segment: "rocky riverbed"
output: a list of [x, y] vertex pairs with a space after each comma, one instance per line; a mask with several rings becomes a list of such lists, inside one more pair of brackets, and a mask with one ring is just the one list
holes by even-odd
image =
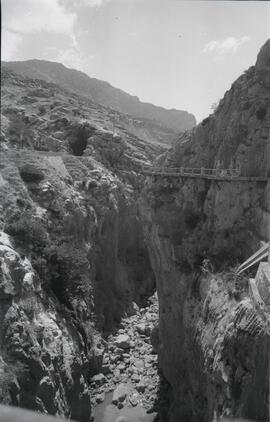
[[[100, 415], [99, 406], [103, 409], [105, 405], [99, 405], [105, 401], [107, 405], [114, 406], [115, 410], [111, 410], [112, 417], [118, 415], [117, 409], [123, 409], [121, 416], [126, 409], [127, 416], [131, 413], [129, 409], [133, 408], [137, 408], [135, 412], [144, 409], [144, 414], [155, 412], [155, 403], [159, 386], [158, 363], [158, 359], [155, 347], [155, 328], [158, 317], [158, 307], [157, 296], [153, 295], [149, 300], [148, 304], [145, 308], [140, 308], [135, 304], [133, 304], [131, 315], [123, 318], [117, 329], [105, 339], [101, 339], [99, 346], [104, 348], [102, 359], [102, 363], [101, 372], [92, 378], [92, 404], [94, 408], [94, 415]], [[94, 419], [98, 422], [104, 419]], [[113, 421], [116, 419], [108, 419]]]

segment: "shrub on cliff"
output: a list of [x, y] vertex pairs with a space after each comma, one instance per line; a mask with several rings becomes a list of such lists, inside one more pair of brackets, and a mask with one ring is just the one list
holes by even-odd
[[24, 243], [28, 246], [31, 246], [33, 249], [38, 250], [42, 249], [46, 246], [47, 242], [47, 234], [45, 229], [39, 220], [34, 218], [33, 217], [30, 211], [27, 210], [20, 215], [20, 217], [8, 222], [5, 227], [5, 232], [14, 237], [16, 242]]

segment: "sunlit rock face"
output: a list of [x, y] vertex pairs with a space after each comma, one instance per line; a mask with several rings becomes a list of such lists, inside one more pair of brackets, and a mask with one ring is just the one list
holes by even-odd
[[[81, 421], [89, 421], [91, 413], [90, 392], [91, 377], [100, 370], [104, 346], [100, 338], [103, 333], [109, 331], [129, 310], [134, 301], [140, 305], [154, 292], [155, 282], [143, 236], [142, 224], [137, 211], [136, 202], [141, 179], [134, 172], [138, 165], [148, 161], [159, 149], [150, 145], [144, 148], [144, 142], [129, 134], [114, 135], [107, 127], [108, 110], [100, 111], [97, 106], [84, 104], [86, 114], [91, 114], [91, 118], [83, 120], [73, 113], [71, 101], [76, 109], [84, 102], [78, 97], [71, 99], [65, 91], [44, 82], [30, 80], [5, 71], [2, 86], [5, 96], [2, 106], [4, 124], [1, 129], [0, 180], [0, 228], [2, 233], [0, 247], [1, 270], [0, 291], [0, 401], [5, 403], [68, 417]], [[99, 118], [98, 125], [93, 115]], [[42, 108], [40, 98], [44, 100]]]
[[[148, 180], [141, 203], [141, 211], [144, 221], [145, 232], [152, 264], [155, 271], [160, 309], [158, 354], [161, 368], [171, 387], [167, 420], [173, 422], [182, 420], [195, 421], [211, 421], [216, 417], [229, 415], [263, 421], [268, 421], [269, 371], [269, 327], [266, 312], [259, 312], [248, 291], [248, 277], [236, 280], [234, 270], [238, 264], [260, 247], [260, 241], [268, 241], [270, 210], [270, 181], [218, 181], [182, 178], [163, 178], [156, 176]], [[269, 131], [270, 123], [270, 94], [269, 77], [270, 45], [268, 41], [260, 51], [256, 64], [236, 81], [220, 102], [215, 112], [188, 134], [180, 138], [176, 146], [160, 158], [158, 164], [170, 167], [240, 168], [241, 176], [268, 176], [270, 169]]]
[[27, 257], [21, 255], [14, 250], [9, 237], [1, 231], [0, 247], [2, 276], [1, 281], [1, 380], [0, 388], [1, 401], [34, 409], [44, 412], [66, 414], [87, 421], [90, 415], [90, 395], [87, 380], [89, 372], [87, 357], [84, 353], [84, 340], [76, 328], [76, 321], [69, 317], [67, 310], [61, 308], [54, 297], [48, 294], [42, 289], [40, 280]]
[[58, 413], [82, 421], [90, 419], [90, 396], [89, 385], [91, 375], [99, 370], [95, 355], [100, 356], [97, 349], [102, 348], [96, 331], [110, 330], [128, 310], [133, 301], [142, 304], [146, 297], [154, 292], [155, 282], [143, 236], [141, 223], [136, 211], [135, 196], [132, 186], [120, 180], [95, 160], [86, 160], [84, 164], [78, 158], [71, 156], [37, 156], [28, 152], [10, 150], [2, 155], [1, 204], [2, 208], [1, 221], [2, 234], [1, 253], [1, 358], [4, 381], [0, 385], [2, 401], [54, 414]]

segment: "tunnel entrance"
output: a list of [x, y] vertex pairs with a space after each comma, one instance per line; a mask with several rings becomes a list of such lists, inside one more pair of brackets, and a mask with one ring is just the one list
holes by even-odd
[[88, 140], [88, 138], [96, 131], [92, 128], [87, 126], [75, 126], [72, 132], [71, 139], [69, 144], [72, 152], [75, 156], [82, 156], [87, 146]]
[[87, 141], [89, 134], [87, 128], [83, 127], [81, 127], [77, 129], [77, 133], [73, 135], [75, 136], [70, 144], [70, 146], [72, 151], [75, 156], [82, 156], [87, 146]]

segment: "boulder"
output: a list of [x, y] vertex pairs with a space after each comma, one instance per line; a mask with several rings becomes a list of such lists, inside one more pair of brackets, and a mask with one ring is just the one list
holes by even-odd
[[117, 347], [117, 349], [116, 347], [114, 351], [115, 353], [116, 354], [120, 356], [120, 357], [126, 352], [121, 348]]
[[101, 386], [102, 385], [106, 382], [106, 378], [103, 373], [100, 373], [92, 377], [92, 382], [94, 382], [97, 386]]
[[145, 393], [144, 392], [146, 388], [146, 386], [144, 382], [142, 381], [140, 381], [136, 386], [136, 390], [141, 393]]
[[120, 366], [119, 364], [117, 368], [119, 369], [120, 373], [124, 372], [126, 368], [126, 365], [123, 363], [120, 364]]
[[101, 393], [97, 395], [96, 398], [96, 403], [102, 403], [105, 399], [105, 393]]
[[114, 371], [113, 378], [114, 382], [116, 383], [120, 381], [121, 379], [121, 374], [119, 369], [117, 369]]
[[120, 360], [120, 356], [116, 355], [112, 355], [110, 358], [110, 362], [113, 363], [115, 363], [119, 361]]
[[129, 336], [124, 334], [120, 334], [115, 340], [115, 342], [114, 342], [117, 347], [123, 349], [129, 349], [130, 347], [130, 338]]
[[139, 401], [139, 395], [136, 393], [132, 394], [129, 398], [129, 401], [132, 406], [134, 407], [138, 405]]
[[139, 383], [140, 379], [140, 375], [139, 375], [136, 373], [132, 375], [131, 380], [136, 383]]
[[141, 369], [143, 369], [145, 365], [143, 360], [141, 359], [137, 359], [139, 360], [136, 360], [133, 364], [136, 368]]
[[139, 323], [141, 324], [137, 324], [135, 327], [136, 329], [139, 334], [144, 334], [142, 335], [146, 334], [146, 332], [147, 326], [143, 323]]
[[113, 404], [118, 405], [118, 403], [122, 403], [125, 399], [127, 395], [127, 385], [125, 384], [119, 384], [116, 388], [113, 393], [112, 402]]

